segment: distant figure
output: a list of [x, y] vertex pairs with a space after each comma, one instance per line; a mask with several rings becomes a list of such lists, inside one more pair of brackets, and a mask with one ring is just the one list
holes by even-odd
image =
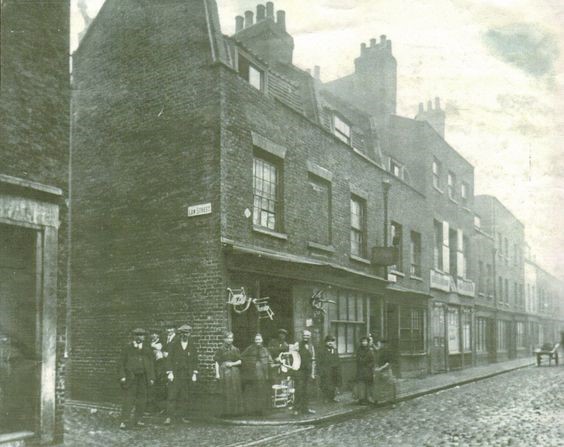
[[180, 415], [183, 421], [187, 421], [189, 393], [192, 383], [197, 381], [198, 375], [198, 353], [193, 338], [191, 337], [192, 327], [186, 324], [178, 328], [179, 339], [175, 340], [168, 345], [167, 368], [168, 387], [167, 408], [167, 416], [164, 423], [166, 425], [171, 424], [171, 418], [176, 415]]
[[320, 380], [320, 387], [325, 401], [330, 402], [336, 402], [336, 394], [337, 390], [342, 384], [342, 379], [340, 359], [339, 355], [336, 349], [336, 340], [334, 336], [329, 335], [325, 337], [325, 344], [318, 351], [317, 357], [318, 373]]
[[315, 350], [311, 340], [311, 332], [305, 329], [302, 333], [302, 339], [299, 343], [299, 347], [298, 351], [301, 359], [300, 367], [295, 374], [295, 407], [294, 415], [303, 414], [315, 414], [315, 411], [309, 408], [309, 385], [315, 377], [314, 367], [315, 363]]
[[241, 369], [243, 393], [245, 402], [245, 410], [247, 413], [261, 415], [271, 407], [271, 397], [272, 391], [270, 383], [270, 369], [273, 365], [273, 361], [267, 348], [263, 346], [263, 339], [261, 334], [256, 334], [253, 344], [248, 347], [241, 355], [242, 361], [242, 369]]
[[362, 404], [370, 404], [373, 400], [371, 394], [373, 382], [373, 371], [375, 363], [375, 354], [369, 345], [369, 337], [362, 337], [360, 340], [360, 345], [356, 354], [356, 363], [357, 371], [356, 376], [355, 393], [359, 403]]
[[224, 416], [234, 416], [242, 414], [244, 410], [240, 370], [242, 362], [239, 349], [233, 346], [233, 332], [225, 332], [223, 339], [223, 344], [214, 355], [216, 377], [220, 382], [222, 394], [222, 410], [221, 414]]
[[146, 331], [138, 328], [132, 331], [133, 340], [123, 348], [121, 358], [119, 364], [119, 371], [120, 383], [125, 392], [122, 410], [120, 428], [125, 429], [130, 420], [132, 408], [134, 408], [134, 417], [133, 421], [134, 425], [141, 426], [145, 425], [141, 420], [146, 408], [148, 393], [148, 387], [154, 384], [155, 376], [153, 354], [151, 348], [144, 342]]

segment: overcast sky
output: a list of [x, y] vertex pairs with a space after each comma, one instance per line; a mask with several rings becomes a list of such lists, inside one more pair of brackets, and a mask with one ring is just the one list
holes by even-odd
[[[384, 34], [393, 41], [393, 52], [398, 62], [398, 114], [410, 117], [415, 115], [418, 103], [439, 96], [447, 111], [446, 140], [475, 166], [476, 194], [495, 194], [526, 226], [527, 238], [540, 265], [564, 279], [564, 60], [564, 1], [558, 0], [278, 0], [274, 8], [286, 10], [287, 29], [295, 38], [294, 63], [304, 69], [320, 64], [322, 81], [328, 81], [353, 72], [353, 59], [359, 55], [361, 43]], [[230, 35], [234, 30], [234, 17], [248, 9], [256, 11], [257, 0], [218, 0], [222, 31]], [[86, 4], [89, 15], [95, 16], [104, 0], [71, 0], [73, 5], [71, 24], [73, 50], [77, 44], [77, 34], [85, 25], [75, 5], [81, 1]]]

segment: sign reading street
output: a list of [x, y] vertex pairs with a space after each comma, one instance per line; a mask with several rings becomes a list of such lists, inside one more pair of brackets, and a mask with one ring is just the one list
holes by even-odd
[[209, 214], [212, 212], [212, 208], [211, 203], [208, 203], [204, 204], [200, 204], [188, 207], [188, 217], [192, 217], [197, 216]]

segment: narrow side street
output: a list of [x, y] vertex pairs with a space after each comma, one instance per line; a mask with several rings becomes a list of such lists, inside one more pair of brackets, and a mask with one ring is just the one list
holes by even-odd
[[119, 431], [117, 415], [102, 411], [91, 414], [88, 410], [68, 409], [65, 427], [66, 446], [76, 447], [113, 446], [157, 447], [162, 446], [216, 446], [220, 447], [254, 445], [283, 446], [391, 446], [558, 446], [564, 438], [564, 429], [561, 422], [564, 418], [564, 367], [530, 367], [426, 396], [389, 407], [377, 409], [367, 408], [367, 414], [341, 423], [316, 426], [229, 426], [195, 421], [166, 427], [156, 419], [147, 420], [147, 427], [125, 431]]

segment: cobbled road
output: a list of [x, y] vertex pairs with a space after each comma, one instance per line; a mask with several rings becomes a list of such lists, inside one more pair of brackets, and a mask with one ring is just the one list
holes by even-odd
[[85, 411], [71, 410], [67, 416], [65, 446], [95, 447], [99, 446], [158, 447], [194, 446], [241, 447], [247, 445], [291, 447], [374, 446], [564, 446], [564, 366], [556, 367], [530, 367], [383, 408], [367, 410], [366, 415], [342, 422], [313, 427], [281, 426], [250, 427], [217, 425], [196, 422], [165, 427], [160, 424], [149, 424], [142, 429], [118, 431], [116, 415], [100, 414], [92, 415]]

